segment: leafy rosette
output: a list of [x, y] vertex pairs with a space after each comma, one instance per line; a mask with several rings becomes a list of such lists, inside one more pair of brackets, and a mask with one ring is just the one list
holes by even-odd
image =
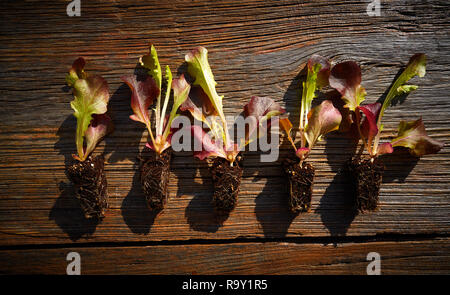
[[194, 80], [193, 85], [188, 98], [182, 105], [180, 109], [184, 111], [188, 111], [195, 119], [203, 124], [202, 126], [196, 125], [190, 128], [196, 142], [202, 145], [195, 147], [194, 156], [202, 160], [208, 157], [220, 157], [226, 159], [232, 164], [235, 160], [239, 152], [248, 144], [265, 133], [272, 123], [273, 118], [285, 112], [279, 105], [271, 99], [266, 97], [252, 97], [250, 101], [244, 108], [244, 116], [248, 125], [244, 139], [238, 144], [231, 140], [229, 134], [223, 110], [223, 96], [218, 95], [216, 88], [216, 82], [209, 64], [207, 54], [207, 50], [203, 47], [197, 47], [186, 55], [185, 59], [188, 65], [188, 73]]
[[316, 97], [316, 91], [327, 85], [330, 78], [330, 62], [324, 57], [318, 55], [314, 55], [308, 60], [307, 67], [307, 77], [305, 82], [303, 82], [303, 88], [301, 102], [299, 128], [301, 136], [301, 143], [298, 149], [291, 135], [293, 126], [289, 119], [286, 118], [280, 119], [280, 126], [285, 132], [289, 141], [295, 150], [297, 155], [301, 161], [305, 160], [308, 155], [315, 144], [322, 139], [324, 135], [338, 129], [342, 120], [342, 116], [338, 109], [333, 104], [330, 100], [326, 100], [316, 107], [311, 108], [313, 99]]
[[296, 151], [296, 155], [303, 161], [309, 154], [314, 145], [323, 138], [323, 136], [332, 131], [338, 130], [342, 117], [338, 109], [334, 107], [331, 101], [325, 100], [318, 106], [310, 110], [308, 114], [309, 121], [303, 134], [309, 146], [303, 145], [297, 148], [291, 136], [292, 128], [293, 126], [289, 119], [286, 118], [280, 119], [280, 125], [285, 132], [290, 143]]
[[[194, 80], [192, 90], [187, 100], [181, 105], [180, 109], [184, 111], [188, 111], [195, 119], [201, 122], [203, 126], [193, 125], [191, 129], [195, 142], [201, 143], [201, 147], [195, 146], [194, 155], [200, 159], [204, 159], [208, 157], [221, 157], [226, 159], [231, 163], [233, 163], [239, 151], [236, 144], [229, 138], [227, 123], [224, 115], [222, 102], [223, 96], [219, 96], [216, 90], [217, 83], [214, 79], [214, 77], [208, 61], [208, 53], [206, 48], [202, 47], [198, 47], [186, 54], [185, 59], [188, 65], [188, 73]], [[204, 131], [209, 129], [209, 134]]]
[[[172, 79], [172, 73], [167, 65], [164, 78], [166, 91], [163, 102], [161, 102], [162, 96], [161, 96], [163, 85], [161, 69], [155, 47], [152, 44], [149, 54], [141, 57], [140, 62], [143, 67], [147, 69], [148, 75], [142, 78], [135, 75], [122, 76], [122, 80], [128, 85], [131, 90], [131, 107], [134, 113], [129, 117], [133, 120], [145, 124], [149, 133], [151, 142], [146, 145], [151, 148], [159, 155], [165, 150], [171, 146], [171, 137], [173, 133], [171, 126], [173, 121], [177, 115], [177, 111], [187, 98], [190, 90], [190, 86], [182, 75], [177, 79]], [[155, 125], [154, 132], [151, 125], [151, 119], [149, 111], [150, 107], [155, 104], [156, 100], [155, 117]], [[166, 114], [170, 98], [171, 90], [173, 90], [173, 97], [172, 108], [168, 116]]]
[[[423, 77], [426, 72], [426, 56], [423, 54], [414, 54], [410, 59], [405, 69], [396, 80], [392, 86], [382, 104], [376, 103], [360, 106], [366, 92], [358, 89], [363, 89], [361, 85], [361, 71], [358, 65], [353, 62], [347, 62], [338, 64], [332, 69], [330, 77], [330, 85], [340, 92], [343, 100], [347, 103], [345, 106], [355, 113], [356, 121], [361, 138], [368, 152], [371, 157], [376, 157], [383, 154], [392, 153], [395, 146], [403, 146], [409, 148], [412, 154], [418, 156], [437, 152], [442, 148], [443, 144], [428, 137], [421, 119], [416, 121], [408, 122], [402, 121], [399, 126], [398, 137], [389, 142], [379, 144], [382, 128], [381, 120], [385, 111], [391, 104], [395, 97], [416, 90], [419, 86], [406, 84], [409, 80], [416, 76]], [[364, 95], [357, 96], [359, 92], [364, 92]], [[360, 118], [362, 112], [365, 118]]]
[[73, 90], [74, 100], [70, 103], [77, 121], [76, 140], [77, 151], [78, 155], [73, 156], [80, 161], [85, 161], [105, 135], [112, 131], [112, 122], [109, 116], [105, 114], [107, 111], [107, 107], [110, 97], [108, 84], [105, 79], [98, 75], [89, 75], [84, 69], [86, 61], [81, 57], [75, 60], [66, 78], [67, 83]]

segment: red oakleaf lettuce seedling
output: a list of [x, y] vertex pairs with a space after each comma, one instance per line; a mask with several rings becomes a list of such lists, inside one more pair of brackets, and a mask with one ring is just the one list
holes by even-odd
[[[66, 77], [66, 81], [69, 86], [73, 88], [74, 100], [70, 102], [71, 107], [74, 111], [74, 115], [77, 119], [76, 142], [78, 155], [73, 157], [83, 162], [87, 158], [101, 139], [106, 135], [110, 128], [107, 128], [111, 123], [110, 117], [105, 114], [107, 110], [107, 106], [110, 97], [108, 84], [101, 76], [95, 75], [88, 75], [84, 70], [85, 60], [80, 57], [73, 64]], [[93, 128], [92, 119], [95, 118], [95, 124], [96, 128]], [[86, 147], [84, 139], [89, 143]]]
[[[177, 115], [177, 111], [181, 104], [187, 99], [190, 87], [182, 74], [179, 79], [173, 79], [169, 66], [166, 66], [164, 79], [166, 91], [162, 102], [162, 94], [163, 82], [161, 68], [155, 47], [151, 44], [150, 53], [141, 57], [140, 63], [147, 71], [146, 77], [138, 77], [134, 75], [123, 76], [122, 80], [128, 85], [131, 90], [131, 107], [134, 113], [130, 118], [135, 121], [143, 123], [146, 127], [150, 136], [150, 143], [147, 143], [147, 147], [151, 148], [155, 154], [154, 159], [148, 159], [141, 163], [141, 181], [148, 206], [152, 210], [159, 211], [163, 209], [168, 197], [168, 183], [170, 171], [171, 150], [170, 148], [173, 131], [171, 127], [173, 121]], [[155, 117], [155, 126], [153, 131], [149, 110], [149, 107], [153, 105], [156, 100]], [[166, 116], [168, 106], [171, 95], [171, 90], [173, 90], [173, 97], [171, 112]]]
[[86, 218], [103, 218], [107, 205], [108, 198], [107, 191], [107, 184], [104, 169], [104, 160], [103, 156], [94, 157], [90, 156], [96, 146], [106, 134], [112, 131], [112, 122], [110, 118], [106, 113], [110, 96], [107, 81], [100, 76], [87, 74], [84, 69], [86, 63], [84, 59], [80, 57], [73, 64], [66, 78], [66, 82], [73, 90], [74, 99], [70, 103], [77, 121], [76, 136], [76, 145], [78, 154], [73, 156], [76, 162], [67, 168], [67, 174], [69, 178], [76, 187], [76, 194]]
[[326, 134], [339, 128], [342, 118], [341, 114], [331, 101], [326, 100], [316, 107], [311, 108], [313, 99], [316, 97], [316, 90], [328, 85], [328, 79], [330, 72], [330, 64], [328, 60], [318, 55], [314, 55], [308, 60], [307, 69], [307, 77], [303, 84], [303, 88], [301, 102], [299, 126], [300, 134], [300, 146], [298, 149], [291, 136], [292, 124], [288, 118], [280, 119], [280, 124], [286, 133], [289, 141], [294, 149], [299, 161], [286, 160], [284, 164], [285, 170], [289, 177], [290, 187], [289, 208], [295, 213], [309, 210], [311, 201], [314, 176], [314, 170], [313, 166], [305, 161], [314, 145]]
[[185, 56], [188, 67], [188, 73], [194, 79], [193, 86], [188, 98], [179, 109], [189, 112], [196, 120], [202, 122], [203, 126], [193, 125], [191, 129], [195, 142], [201, 144], [201, 149], [194, 150], [194, 156], [200, 159], [213, 158], [210, 168], [214, 185], [213, 203], [217, 212], [226, 215], [236, 207], [242, 172], [239, 162], [241, 157], [237, 157], [245, 146], [263, 134], [263, 130], [270, 125], [272, 117], [280, 114], [285, 111], [275, 102], [269, 98], [263, 97], [253, 97], [244, 108], [244, 115], [249, 123], [245, 137], [238, 145], [230, 137], [223, 109], [223, 96], [219, 96], [216, 90], [216, 83], [208, 61], [207, 49], [203, 47], [197, 47]]
[[[402, 121], [399, 126], [398, 136], [390, 142], [379, 144], [382, 128], [381, 120], [385, 111], [396, 97], [402, 94], [406, 94], [418, 88], [418, 86], [405, 84], [415, 76], [424, 77], [426, 70], [426, 54], [414, 54], [410, 59], [405, 69], [396, 80], [390, 89], [382, 105], [378, 102], [361, 106], [360, 103], [364, 100], [365, 91], [361, 84], [361, 69], [355, 62], [351, 61], [338, 64], [331, 70], [329, 81], [331, 86], [340, 92], [347, 108], [354, 113], [359, 135], [369, 155], [369, 159], [365, 160], [361, 158], [351, 161], [350, 168], [355, 177], [356, 197], [357, 206], [360, 211], [375, 210], [378, 203], [378, 198], [384, 167], [378, 156], [393, 152], [393, 147], [400, 146], [408, 148], [413, 155], [419, 157], [423, 155], [437, 152], [442, 148], [443, 144], [427, 136], [422, 120], [408, 122]], [[361, 113], [365, 115], [361, 119]]]

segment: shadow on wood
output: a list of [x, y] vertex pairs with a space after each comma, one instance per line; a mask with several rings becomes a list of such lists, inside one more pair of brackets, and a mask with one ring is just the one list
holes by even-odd
[[[185, 217], [191, 229], [197, 231], [211, 233], [215, 233], [222, 225], [226, 218], [216, 215], [212, 202], [213, 188], [211, 176], [207, 169], [198, 169], [198, 160], [195, 160], [192, 156], [192, 166], [196, 166], [203, 180], [203, 183], [196, 183], [189, 179], [180, 177], [178, 185], [178, 195], [188, 194], [192, 195], [192, 191], [194, 191], [193, 196], [185, 210]], [[189, 192], [184, 190], [185, 187], [189, 187]], [[197, 185], [199, 189], [196, 189]]]
[[51, 210], [49, 214], [49, 220], [54, 220], [57, 225], [67, 234], [72, 241], [76, 241], [81, 238], [87, 238], [94, 233], [99, 222], [99, 220], [94, 218], [90, 219], [85, 218], [85, 217], [79, 202], [75, 197], [75, 190], [72, 184], [60, 182], [59, 187], [61, 193]]
[[125, 222], [132, 232], [138, 234], [145, 235], [149, 233], [154, 222], [156, 218], [160, 212], [151, 211], [148, 207], [145, 198], [143, 190], [141, 185], [140, 178], [139, 160], [136, 160], [133, 166], [135, 171], [136, 171], [133, 177], [132, 185], [130, 190], [126, 197], [122, 200], [121, 210], [122, 216]]
[[[49, 212], [49, 220], [54, 220], [57, 225], [66, 233], [73, 242], [83, 237], [89, 236], [94, 233], [99, 222], [97, 219], [88, 219], [85, 217], [78, 199], [75, 196], [75, 189], [72, 183], [62, 181], [58, 184], [60, 195]], [[64, 157], [65, 168], [72, 164], [74, 160], [72, 154], [76, 153], [75, 135], [76, 129], [76, 119], [73, 115], [69, 115], [60, 126], [56, 134], [58, 136], [58, 140], [54, 145], [54, 149], [57, 150], [59, 155], [63, 155]], [[67, 87], [63, 87], [62, 90], [66, 93], [68, 91]]]
[[[281, 176], [285, 173], [281, 170], [281, 161], [285, 159], [280, 158], [276, 162], [277, 166], [276, 170], [279, 177], [268, 177], [266, 183], [261, 191], [255, 199], [255, 215], [263, 230], [264, 236], [267, 238], [276, 238], [285, 237], [292, 222], [299, 214], [291, 212], [288, 207], [288, 186], [287, 179]], [[256, 182], [260, 180], [260, 177], [256, 176], [252, 182]], [[275, 195], [274, 192], [278, 192]]]
[[[106, 138], [105, 154], [111, 153], [107, 162], [116, 163], [125, 160], [132, 161], [135, 172], [130, 190], [123, 200], [121, 206], [121, 211], [123, 219], [132, 232], [138, 234], [148, 234], [158, 213], [150, 211], [147, 206], [140, 182], [139, 165], [140, 146], [142, 134], [145, 130], [145, 125], [132, 121], [129, 117], [132, 113], [130, 102], [131, 90], [124, 82], [115, 92], [111, 97], [109, 106], [114, 116], [113, 117], [116, 132]], [[145, 153], [145, 149], [142, 153]]]
[[132, 113], [130, 102], [131, 91], [125, 83], [122, 83], [112, 95], [108, 107], [108, 111], [111, 115], [114, 125], [114, 132], [105, 137], [105, 145], [104, 154], [109, 155], [108, 162], [112, 164], [126, 160], [134, 161], [139, 154], [139, 147], [143, 133], [145, 129], [144, 125], [131, 120], [129, 117]]
[[320, 215], [322, 222], [329, 231], [331, 236], [345, 236], [349, 227], [353, 221], [357, 214], [354, 198], [354, 189], [351, 184], [349, 172], [346, 163], [354, 156], [357, 146], [357, 141], [348, 135], [340, 134], [329, 135], [326, 140], [325, 153], [332, 171], [335, 175], [332, 181], [328, 185], [316, 211]]
[[400, 183], [404, 183], [407, 177], [411, 172], [417, 164], [420, 158], [411, 155], [407, 148], [399, 147], [395, 147], [393, 154], [385, 154], [379, 157], [383, 162], [385, 166], [385, 170], [383, 174], [382, 183], [394, 183], [392, 182]]
[[[276, 162], [277, 168], [277, 174], [280, 177], [268, 177], [265, 186], [255, 199], [255, 214], [258, 221], [261, 225], [266, 238], [276, 238], [285, 237], [293, 220], [300, 214], [290, 211], [288, 205], [289, 190], [288, 189], [289, 185], [287, 180], [284, 176], [285, 173], [281, 167], [281, 162], [285, 160], [282, 155]], [[307, 69], [306, 64], [302, 64], [298, 73], [288, 87], [283, 97], [286, 111], [289, 111], [289, 120], [292, 124], [294, 133], [298, 130], [299, 122], [299, 112], [301, 103], [302, 83], [306, 77]], [[290, 148], [290, 143], [289, 148], [288, 157], [295, 157]], [[281, 197], [274, 199], [274, 191], [281, 195]], [[280, 146], [285, 145], [287, 141], [287, 136], [285, 136], [283, 141]], [[258, 181], [260, 177], [256, 176], [254, 182]], [[295, 142], [295, 134], [291, 134]]]
[[62, 122], [56, 133], [58, 139], [54, 146], [54, 150], [58, 151], [58, 155], [64, 155], [64, 163], [66, 167], [72, 163], [73, 159], [72, 155], [77, 153], [75, 138], [77, 122], [76, 118], [72, 115], [70, 115]]
[[[299, 119], [302, 93], [303, 89], [302, 83], [306, 80], [307, 72], [307, 68], [306, 64], [302, 64], [298, 73], [295, 77], [291, 82], [286, 91], [283, 97], [284, 102], [286, 111], [289, 112], [289, 120], [293, 126], [293, 132], [297, 132], [299, 124], [300, 124]], [[295, 134], [290, 134], [292, 135], [294, 142], [296, 138]], [[285, 142], [287, 139], [285, 137]]]

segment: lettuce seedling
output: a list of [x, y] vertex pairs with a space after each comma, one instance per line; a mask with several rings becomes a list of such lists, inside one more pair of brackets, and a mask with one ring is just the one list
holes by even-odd
[[[161, 68], [155, 47], [151, 45], [149, 54], [145, 55], [140, 58], [140, 64], [147, 70], [147, 74], [142, 77], [134, 75], [123, 76], [122, 80], [128, 85], [131, 90], [131, 107], [134, 113], [129, 117], [133, 120], [145, 124], [150, 137], [150, 142], [145, 145], [154, 151], [156, 157], [141, 162], [141, 181], [148, 206], [152, 210], [159, 211], [163, 209], [168, 197], [168, 183], [170, 171], [171, 149], [171, 138], [174, 130], [171, 129], [172, 123], [177, 116], [177, 111], [180, 106], [187, 98], [190, 90], [190, 86], [182, 75], [177, 79], [172, 79], [172, 74], [169, 66], [166, 66], [164, 78], [165, 86], [163, 82]], [[152, 127], [149, 107], [155, 104], [156, 99], [156, 104], [154, 121], [155, 123], [154, 130]], [[171, 95], [171, 90], [173, 90], [173, 97], [171, 112], [166, 116], [167, 109]], [[164, 85], [166, 91], [162, 102], [162, 91]]]
[[212, 175], [214, 186], [213, 204], [217, 212], [226, 215], [236, 207], [242, 173], [242, 169], [239, 163], [242, 158], [239, 154], [248, 144], [264, 133], [272, 122], [272, 117], [277, 116], [285, 111], [275, 102], [268, 97], [252, 97], [250, 101], [244, 108], [244, 116], [248, 125], [245, 136], [239, 143], [235, 143], [230, 137], [223, 109], [223, 96], [218, 95], [213, 74], [208, 61], [207, 49], [203, 47], [197, 47], [185, 56], [188, 67], [188, 73], [194, 80], [188, 99], [183, 103], [180, 109], [189, 112], [196, 121], [202, 122], [203, 126], [195, 125], [191, 126], [191, 131], [196, 143], [201, 143], [201, 149], [194, 149], [194, 156], [201, 160], [212, 158], [210, 169]]
[[427, 135], [421, 118], [415, 121], [401, 121], [398, 130], [398, 135], [391, 142], [379, 143], [383, 127], [381, 121], [385, 111], [392, 103], [395, 98], [417, 89], [418, 85], [410, 85], [406, 83], [415, 76], [424, 77], [426, 70], [426, 54], [414, 54], [410, 59], [405, 69], [396, 80], [390, 89], [382, 104], [377, 102], [365, 105], [360, 105], [365, 98], [366, 92], [361, 85], [361, 69], [353, 60], [337, 64], [331, 71], [329, 80], [330, 86], [336, 89], [342, 96], [347, 108], [353, 112], [359, 135], [369, 156], [369, 159], [358, 158], [350, 162], [350, 167], [356, 180], [356, 198], [357, 206], [360, 211], [375, 210], [378, 203], [378, 198], [384, 167], [378, 157], [383, 154], [392, 153], [394, 147], [402, 146], [408, 148], [413, 156], [417, 157], [438, 152], [444, 144], [431, 138]]
[[312, 104], [313, 100], [316, 96], [316, 90], [328, 85], [328, 78], [330, 74], [330, 64], [327, 59], [318, 55], [314, 55], [308, 60], [307, 67], [307, 77], [303, 84], [303, 89], [301, 99], [299, 126], [300, 136], [300, 147], [297, 148], [291, 135], [293, 126], [288, 118], [284, 118], [280, 119], [280, 124], [293, 148], [298, 159], [296, 162], [289, 159], [285, 161], [284, 166], [286, 172], [289, 178], [290, 187], [289, 206], [292, 211], [296, 213], [309, 210], [311, 202], [312, 193], [315, 170], [313, 166], [305, 161], [312, 149], [322, 138], [325, 134], [338, 129], [342, 119], [342, 115], [330, 100], [326, 100], [316, 107], [312, 108]]
[[97, 145], [105, 135], [112, 131], [112, 122], [110, 118], [106, 113], [108, 104], [110, 97], [108, 85], [105, 79], [97, 75], [91, 75], [84, 71], [85, 64], [85, 60], [81, 57], [75, 60], [66, 77], [66, 82], [73, 90], [74, 100], [70, 103], [77, 121], [76, 136], [76, 146], [78, 154], [73, 156], [76, 162], [67, 168], [67, 174], [69, 178], [76, 187], [76, 195], [79, 200], [86, 218], [103, 218], [107, 205], [108, 200], [106, 179], [104, 171], [104, 160], [103, 156], [92, 157], [91, 154]]

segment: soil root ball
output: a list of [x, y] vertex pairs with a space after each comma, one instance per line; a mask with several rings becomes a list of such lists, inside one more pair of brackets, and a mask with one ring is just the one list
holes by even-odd
[[214, 187], [214, 192], [212, 201], [216, 212], [220, 215], [227, 215], [237, 206], [238, 196], [243, 170], [240, 163], [243, 157], [238, 156], [239, 160], [235, 161], [232, 166], [226, 159], [220, 158], [216, 158], [212, 161], [209, 169], [211, 173]]
[[75, 163], [66, 168], [68, 177], [74, 185], [76, 189], [76, 196], [80, 203], [82, 209], [86, 218], [93, 218], [102, 219], [108, 206], [107, 182], [104, 170], [104, 157], [100, 156], [94, 157], [90, 156], [84, 161], [75, 160]]
[[288, 205], [290, 210], [295, 213], [305, 212], [309, 211], [311, 204], [315, 171], [314, 167], [310, 163], [303, 162], [299, 165], [298, 161], [293, 161], [287, 158], [283, 164], [285, 172], [289, 179], [289, 192]]
[[373, 211], [377, 209], [379, 197], [379, 192], [382, 180], [382, 177], [384, 169], [384, 165], [379, 158], [369, 159], [357, 158], [349, 162], [349, 169], [352, 176], [353, 182], [356, 206], [360, 212], [369, 211]]
[[147, 205], [151, 211], [161, 211], [164, 207], [167, 201], [169, 193], [168, 190], [168, 186], [170, 174], [170, 163], [172, 155], [172, 150], [169, 148], [164, 151], [159, 155], [154, 154], [153, 157], [143, 161], [140, 168], [140, 175], [141, 183], [144, 193]]

